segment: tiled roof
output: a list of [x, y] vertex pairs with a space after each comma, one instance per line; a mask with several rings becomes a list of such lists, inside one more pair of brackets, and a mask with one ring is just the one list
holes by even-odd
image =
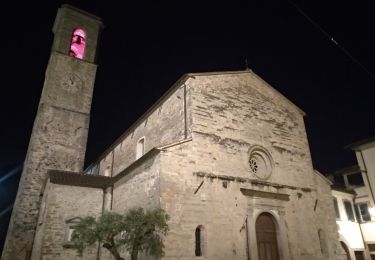
[[110, 185], [112, 181], [110, 177], [101, 176], [97, 175], [87, 175], [82, 173], [63, 171], [52, 170], [54, 171], [49, 171], [50, 182], [52, 183], [76, 186], [88, 187], [97, 188], [104, 188]]

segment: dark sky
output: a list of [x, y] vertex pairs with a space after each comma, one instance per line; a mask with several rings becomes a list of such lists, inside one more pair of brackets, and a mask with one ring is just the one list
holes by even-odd
[[[346, 145], [375, 134], [375, 111], [373, 103], [375, 80], [299, 12], [286, 0], [257, 0], [253, 1], [224, 1], [228, 3], [200, 1], [177, 1], [173, 4], [168, 4], [164, 1], [70, 1], [69, 3], [103, 18], [106, 27], [102, 35], [99, 50], [97, 78], [95, 86], [86, 164], [90, 163], [157, 100], [183, 73], [245, 69], [245, 58], [252, 70], [306, 112], [305, 121], [314, 167], [325, 174], [356, 163], [354, 153], [342, 149]], [[52, 28], [57, 9], [64, 1], [28, 1], [22, 4], [16, 1], [3, 3], [1, 19], [2, 29], [1, 44], [2, 50], [0, 96], [0, 212], [10, 204], [16, 190], [19, 173], [1, 182], [2, 177], [23, 161], [27, 147], [44, 80], [44, 74], [47, 64], [53, 37]], [[375, 35], [374, 31], [375, 19], [370, 1], [344, 1], [340, 0], [320, 1], [294, 0], [296, 4], [371, 72], [375, 74]], [[0, 217], [2, 227], [9, 220], [8, 213]], [[5, 228], [0, 228], [0, 234], [5, 232]]]

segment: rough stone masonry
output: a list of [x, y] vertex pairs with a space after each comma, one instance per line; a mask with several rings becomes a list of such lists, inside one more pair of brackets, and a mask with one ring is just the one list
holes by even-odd
[[[6, 260], [23, 259], [113, 259], [98, 243], [86, 249], [83, 258], [79, 258], [69, 239], [75, 223], [83, 216], [100, 216], [106, 209], [122, 213], [132, 207], [164, 208], [170, 216], [168, 235], [164, 238], [165, 252], [163, 259], [268, 260], [339, 260], [337, 234], [329, 180], [313, 169], [303, 118], [304, 113], [285, 97], [250, 70], [185, 74], [140, 118], [99, 157], [95, 164], [82, 171], [88, 127], [90, 107], [96, 68], [94, 63], [98, 36], [102, 25], [100, 19], [70, 6], [63, 6], [58, 13], [54, 28], [55, 37], [39, 107], [2, 259]], [[83, 60], [69, 56], [69, 45], [72, 33], [78, 27], [86, 32], [87, 48]], [[153, 259], [143, 253], [139, 259]], [[127, 252], [122, 251], [123, 256], [128, 257]]]

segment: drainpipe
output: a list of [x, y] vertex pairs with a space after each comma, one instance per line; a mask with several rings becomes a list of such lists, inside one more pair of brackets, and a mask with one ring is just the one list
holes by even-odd
[[[363, 172], [366, 178], [367, 182], [369, 186], [369, 188], [370, 194], [372, 198], [372, 201], [374, 204], [375, 200], [374, 193], [372, 189], [370, 181], [368, 175], [367, 169], [363, 155], [362, 151], [360, 150], [359, 152], [360, 154], [364, 169], [364, 171], [361, 170], [361, 172]], [[371, 205], [371, 206], [375, 206], [375, 205]]]
[[188, 133], [187, 124], [187, 101], [186, 103], [187, 95], [186, 84], [182, 85], [184, 86], [184, 122], [185, 126], [183, 127], [185, 128], [184, 131], [184, 136], [186, 140], [187, 138]]

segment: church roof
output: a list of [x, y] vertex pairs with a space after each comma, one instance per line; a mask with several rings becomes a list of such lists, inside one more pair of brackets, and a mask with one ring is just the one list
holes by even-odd
[[370, 137], [356, 142], [348, 145], [344, 148], [346, 149], [355, 150], [361, 150], [362, 148], [366, 148], [364, 149], [371, 147], [375, 145], [375, 135]]
[[162, 150], [174, 145], [186, 142], [192, 139], [188, 139], [172, 144], [167, 145], [164, 147], [158, 148], [154, 148], [149, 151], [142, 156], [127, 167], [118, 174], [112, 177], [110, 177], [99, 175], [95, 175], [85, 174], [82, 172], [74, 172], [55, 170], [50, 170], [48, 173], [50, 182], [57, 184], [75, 186], [85, 187], [98, 188], [104, 189], [114, 184], [134, 169], [136, 168], [149, 158], [156, 155]]
[[88, 175], [80, 173], [74, 172], [63, 171], [53, 170], [54, 171], [49, 171], [49, 178], [51, 183], [67, 185], [76, 186], [96, 188], [104, 188], [108, 186], [111, 182], [113, 178], [97, 175]]

